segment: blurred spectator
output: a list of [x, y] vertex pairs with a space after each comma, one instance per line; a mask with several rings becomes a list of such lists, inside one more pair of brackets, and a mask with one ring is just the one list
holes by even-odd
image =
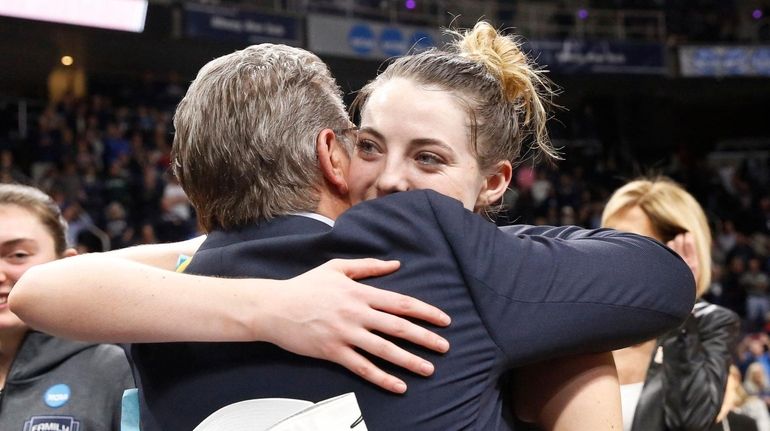
[[730, 370], [730, 377], [726, 391], [726, 402], [729, 395], [732, 405], [731, 411], [747, 416], [753, 419], [756, 424], [757, 431], [770, 431], [770, 414], [764, 402], [756, 396], [747, 394], [741, 383], [743, 380], [739, 369], [733, 365]]
[[770, 235], [770, 195], [765, 195], [760, 198], [758, 205], [759, 209], [758, 216], [759, 220], [759, 224], [758, 228], [761, 233], [765, 235]]
[[716, 241], [718, 245], [721, 250], [728, 251], [732, 250], [735, 245], [737, 240], [737, 236], [734, 224], [731, 220], [726, 220], [719, 224], [719, 231], [716, 237]]
[[110, 240], [111, 248], [115, 249], [122, 248], [131, 245], [134, 234], [133, 228], [128, 224], [126, 211], [121, 203], [114, 201], [109, 204], [105, 210], [106, 226], [105, 230]]
[[193, 224], [192, 209], [185, 193], [181, 186], [174, 176], [169, 176], [168, 180], [164, 189], [161, 204], [162, 211], [160, 228], [157, 232], [160, 242], [180, 241], [190, 238], [194, 233]]
[[65, 159], [61, 174], [57, 177], [58, 184], [52, 188], [59, 190], [63, 193], [65, 201], [74, 201], [82, 199], [81, 192], [83, 187], [81, 174], [78, 172], [76, 163], [70, 159]]
[[748, 369], [751, 364], [757, 363], [761, 365], [767, 375], [770, 375], [770, 353], [768, 353], [768, 346], [770, 339], [766, 333], [756, 333], [745, 336], [739, 344], [737, 348], [739, 361], [739, 369], [744, 376], [748, 374]]
[[8, 149], [0, 150], [0, 183], [20, 183], [25, 184], [30, 182], [29, 178], [20, 171], [14, 164], [14, 160], [13, 153]]
[[745, 290], [747, 295], [746, 311], [747, 311], [746, 317], [755, 330], [761, 330], [764, 326], [766, 317], [770, 310], [770, 298], [768, 295], [768, 289], [770, 282], [767, 275], [762, 271], [760, 258], [754, 257], [748, 261], [748, 270], [741, 275], [740, 280], [740, 287]]
[[728, 261], [727, 272], [723, 280], [722, 305], [732, 309], [739, 313], [740, 315], [745, 316], [746, 292], [741, 285], [740, 280], [746, 268], [745, 261], [739, 256], [734, 256]]
[[748, 367], [743, 385], [748, 395], [758, 396], [766, 405], [770, 405], [770, 384], [768, 381], [768, 375], [763, 365], [755, 362]]
[[127, 158], [130, 153], [130, 146], [128, 141], [123, 137], [123, 133], [120, 126], [116, 123], [112, 122], [108, 124], [107, 131], [107, 136], [104, 140], [104, 164], [107, 166], [112, 166], [117, 162]]
[[[740, 371], [732, 364], [728, 377], [722, 409], [717, 418], [717, 422], [711, 426], [710, 431], [770, 431], [766, 428], [770, 426], [770, 416], [767, 409], [762, 401], [755, 396], [748, 395], [742, 387], [742, 381]], [[762, 422], [762, 428], [758, 427], [761, 420]]]
[[116, 160], [109, 165], [108, 174], [104, 182], [104, 195], [105, 201], [110, 202], [115, 201], [119, 202], [126, 207], [131, 207], [132, 201], [130, 190], [130, 176], [122, 161]]

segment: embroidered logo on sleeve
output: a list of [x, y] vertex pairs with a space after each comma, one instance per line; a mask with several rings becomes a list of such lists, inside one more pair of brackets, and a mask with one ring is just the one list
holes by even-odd
[[69, 416], [34, 416], [29, 421], [25, 422], [23, 431], [79, 431], [80, 426], [80, 422], [73, 417]]

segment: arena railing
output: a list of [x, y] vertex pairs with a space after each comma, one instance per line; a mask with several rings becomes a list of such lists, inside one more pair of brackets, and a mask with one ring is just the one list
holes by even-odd
[[[305, 15], [309, 13], [333, 14], [353, 18], [363, 18], [398, 23], [413, 23], [422, 25], [446, 27], [450, 26], [471, 27], [479, 18], [485, 18], [502, 27], [511, 27], [531, 39], [578, 38], [625, 39], [664, 41], [666, 34], [665, 14], [662, 10], [588, 9], [581, 6], [584, 2], [570, 1], [486, 1], [482, 2], [470, 0], [317, 0], [189, 0], [195, 3], [234, 6], [246, 9], [270, 11], [296, 15]], [[169, 0], [154, 0], [161, 3]]]

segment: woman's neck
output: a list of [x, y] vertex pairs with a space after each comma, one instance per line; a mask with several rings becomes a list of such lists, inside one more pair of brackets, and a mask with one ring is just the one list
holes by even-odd
[[20, 346], [28, 329], [25, 327], [20, 327], [18, 328], [8, 329], [0, 332], [0, 388], [4, 387], [5, 385], [6, 378], [10, 370], [11, 365], [18, 352]]

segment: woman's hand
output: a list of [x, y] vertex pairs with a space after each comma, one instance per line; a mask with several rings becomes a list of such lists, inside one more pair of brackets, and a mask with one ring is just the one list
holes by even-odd
[[400, 379], [383, 371], [355, 349], [359, 349], [423, 376], [430, 376], [434, 370], [431, 363], [413, 354], [382, 337], [379, 333], [403, 339], [443, 354], [449, 347], [447, 340], [409, 321], [405, 317], [418, 319], [439, 326], [447, 326], [451, 319], [439, 309], [411, 297], [361, 284], [352, 280], [388, 274], [398, 269], [400, 262], [371, 259], [344, 260], [336, 259], [285, 282], [285, 286], [272, 293], [272, 314], [255, 317], [267, 320], [261, 325], [270, 325], [271, 331], [261, 337], [291, 352], [338, 363], [366, 380], [392, 392], [401, 393], [406, 392], [406, 384]]
[[699, 272], [699, 264], [695, 246], [695, 241], [693, 236], [690, 232], [686, 232], [677, 235], [677, 236], [666, 244], [670, 248], [681, 256], [691, 270], [696, 280], [697, 280]]

